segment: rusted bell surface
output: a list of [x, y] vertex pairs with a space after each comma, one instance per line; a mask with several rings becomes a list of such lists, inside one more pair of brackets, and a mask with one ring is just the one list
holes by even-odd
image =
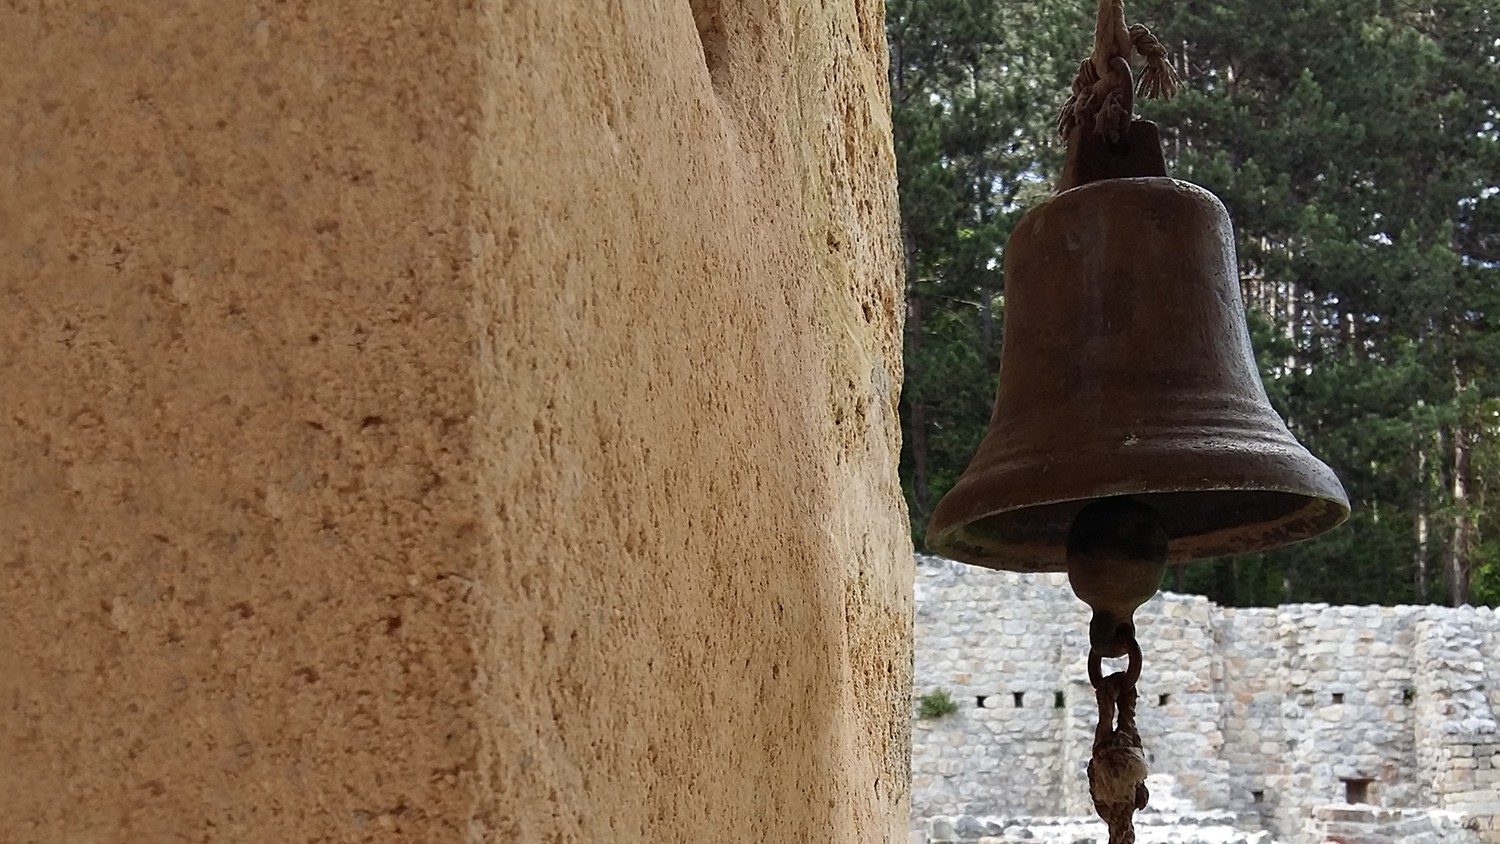
[[1006, 312], [999, 394], [987, 434], [967, 471], [934, 511], [928, 531], [928, 547], [964, 562], [1015, 571], [1063, 571], [1070, 526], [1079, 509], [1100, 498], [1128, 495], [1155, 508], [1168, 531], [1171, 562], [1272, 548], [1311, 537], [1341, 523], [1349, 513], [1348, 498], [1334, 473], [1296, 441], [1268, 401], [1256, 368], [1241, 300], [1230, 220], [1220, 200], [1197, 186], [1164, 177], [1101, 180], [1061, 193], [1025, 216], [1006, 251]]

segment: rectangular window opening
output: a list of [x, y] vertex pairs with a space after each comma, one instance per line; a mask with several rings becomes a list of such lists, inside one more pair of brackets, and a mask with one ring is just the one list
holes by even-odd
[[1014, 692], [1013, 695], [1014, 706], [1017, 708], [1022, 708], [1024, 704], [1024, 692]]

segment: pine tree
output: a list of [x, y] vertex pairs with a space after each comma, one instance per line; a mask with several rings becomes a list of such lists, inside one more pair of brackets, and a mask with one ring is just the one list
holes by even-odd
[[1189, 94], [1161, 112], [1178, 173], [1219, 193], [1234, 215], [1247, 298], [1282, 342], [1263, 362], [1269, 391], [1300, 437], [1340, 471], [1356, 508], [1349, 526], [1318, 541], [1265, 555], [1222, 562], [1195, 583], [1226, 602], [1331, 601], [1469, 600], [1470, 574], [1479, 560], [1486, 482], [1475, 473], [1475, 451], [1493, 450], [1496, 383], [1494, 184], [1496, 173], [1496, 16], [1478, 1], [1422, 5], [1381, 0], [1317, 0], [1296, 4], [1182, 4], [1145, 0], [1132, 6], [1179, 39]]
[[907, 265], [906, 382], [902, 404], [905, 439], [901, 471], [919, 538], [933, 505], [959, 476], [982, 436], [994, 399], [999, 360], [1000, 314], [1003, 303], [1002, 248], [1013, 226], [1026, 209], [1046, 194], [1061, 153], [1052, 142], [1051, 124], [1066, 91], [1056, 82], [1072, 70], [1090, 35], [1078, 29], [1064, 5], [1053, 2], [997, 2], [993, 0], [891, 0], [888, 11], [893, 109]]
[[[1172, 104], [1141, 104], [1163, 127], [1174, 175], [1202, 184], [1223, 198], [1235, 221], [1243, 282], [1268, 391], [1299, 437], [1341, 473], [1356, 508], [1350, 525], [1313, 543], [1189, 568], [1178, 583], [1232, 604], [1319, 600], [1351, 602], [1500, 600], [1500, 507], [1494, 489], [1500, 464], [1500, 274], [1500, 16], [1480, 0], [1422, 3], [1387, 0], [1307, 0], [1293, 5], [1239, 0], [1213, 3], [1131, 0], [1128, 10], [1171, 44], [1188, 90]], [[998, 365], [1003, 246], [1016, 219], [1048, 194], [1060, 160], [1050, 127], [1076, 63], [1088, 50], [1093, 5], [1072, 0], [890, 0], [894, 110], [908, 266], [907, 390], [902, 404], [906, 436], [902, 470], [919, 539], [931, 507], [962, 471], [988, 421]]]

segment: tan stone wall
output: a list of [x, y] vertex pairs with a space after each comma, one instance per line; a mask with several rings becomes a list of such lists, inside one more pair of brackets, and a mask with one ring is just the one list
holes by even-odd
[[900, 296], [879, 0], [516, 0], [219, 4], [114, 1], [12, 8], [0, 35], [5, 164], [0, 176], [0, 760], [0, 840], [879, 841], [905, 836], [911, 561], [896, 477]]

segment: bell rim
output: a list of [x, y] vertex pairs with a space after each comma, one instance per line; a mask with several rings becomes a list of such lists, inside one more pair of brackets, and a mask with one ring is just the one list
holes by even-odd
[[[980, 522], [993, 517], [1076, 504], [1080, 508], [1087, 503], [1111, 497], [1149, 498], [1154, 496], [1220, 494], [1271, 494], [1301, 498], [1302, 505], [1271, 522], [1249, 522], [1205, 533], [1171, 537], [1168, 549], [1168, 564], [1179, 565], [1226, 556], [1264, 552], [1304, 542], [1334, 530], [1347, 521], [1353, 511], [1344, 488], [1330, 468], [1313, 458], [1325, 471], [1332, 487], [1320, 490], [1293, 484], [1215, 483], [1176, 485], [1100, 484], [1096, 494], [1041, 497], [978, 512], [938, 527], [943, 502], [935, 509], [924, 540], [930, 552], [963, 563], [996, 570], [1029, 573], [1050, 573], [1067, 571], [1065, 546], [1059, 542], [1017, 543], [993, 546], [977, 554], [966, 551], [961, 542], [961, 534]], [[1243, 536], [1251, 526], [1261, 528], [1255, 540], [1209, 554], [1197, 549], [1215, 546], [1214, 537]], [[1306, 529], [1277, 533], [1276, 526], [1300, 522]]]

